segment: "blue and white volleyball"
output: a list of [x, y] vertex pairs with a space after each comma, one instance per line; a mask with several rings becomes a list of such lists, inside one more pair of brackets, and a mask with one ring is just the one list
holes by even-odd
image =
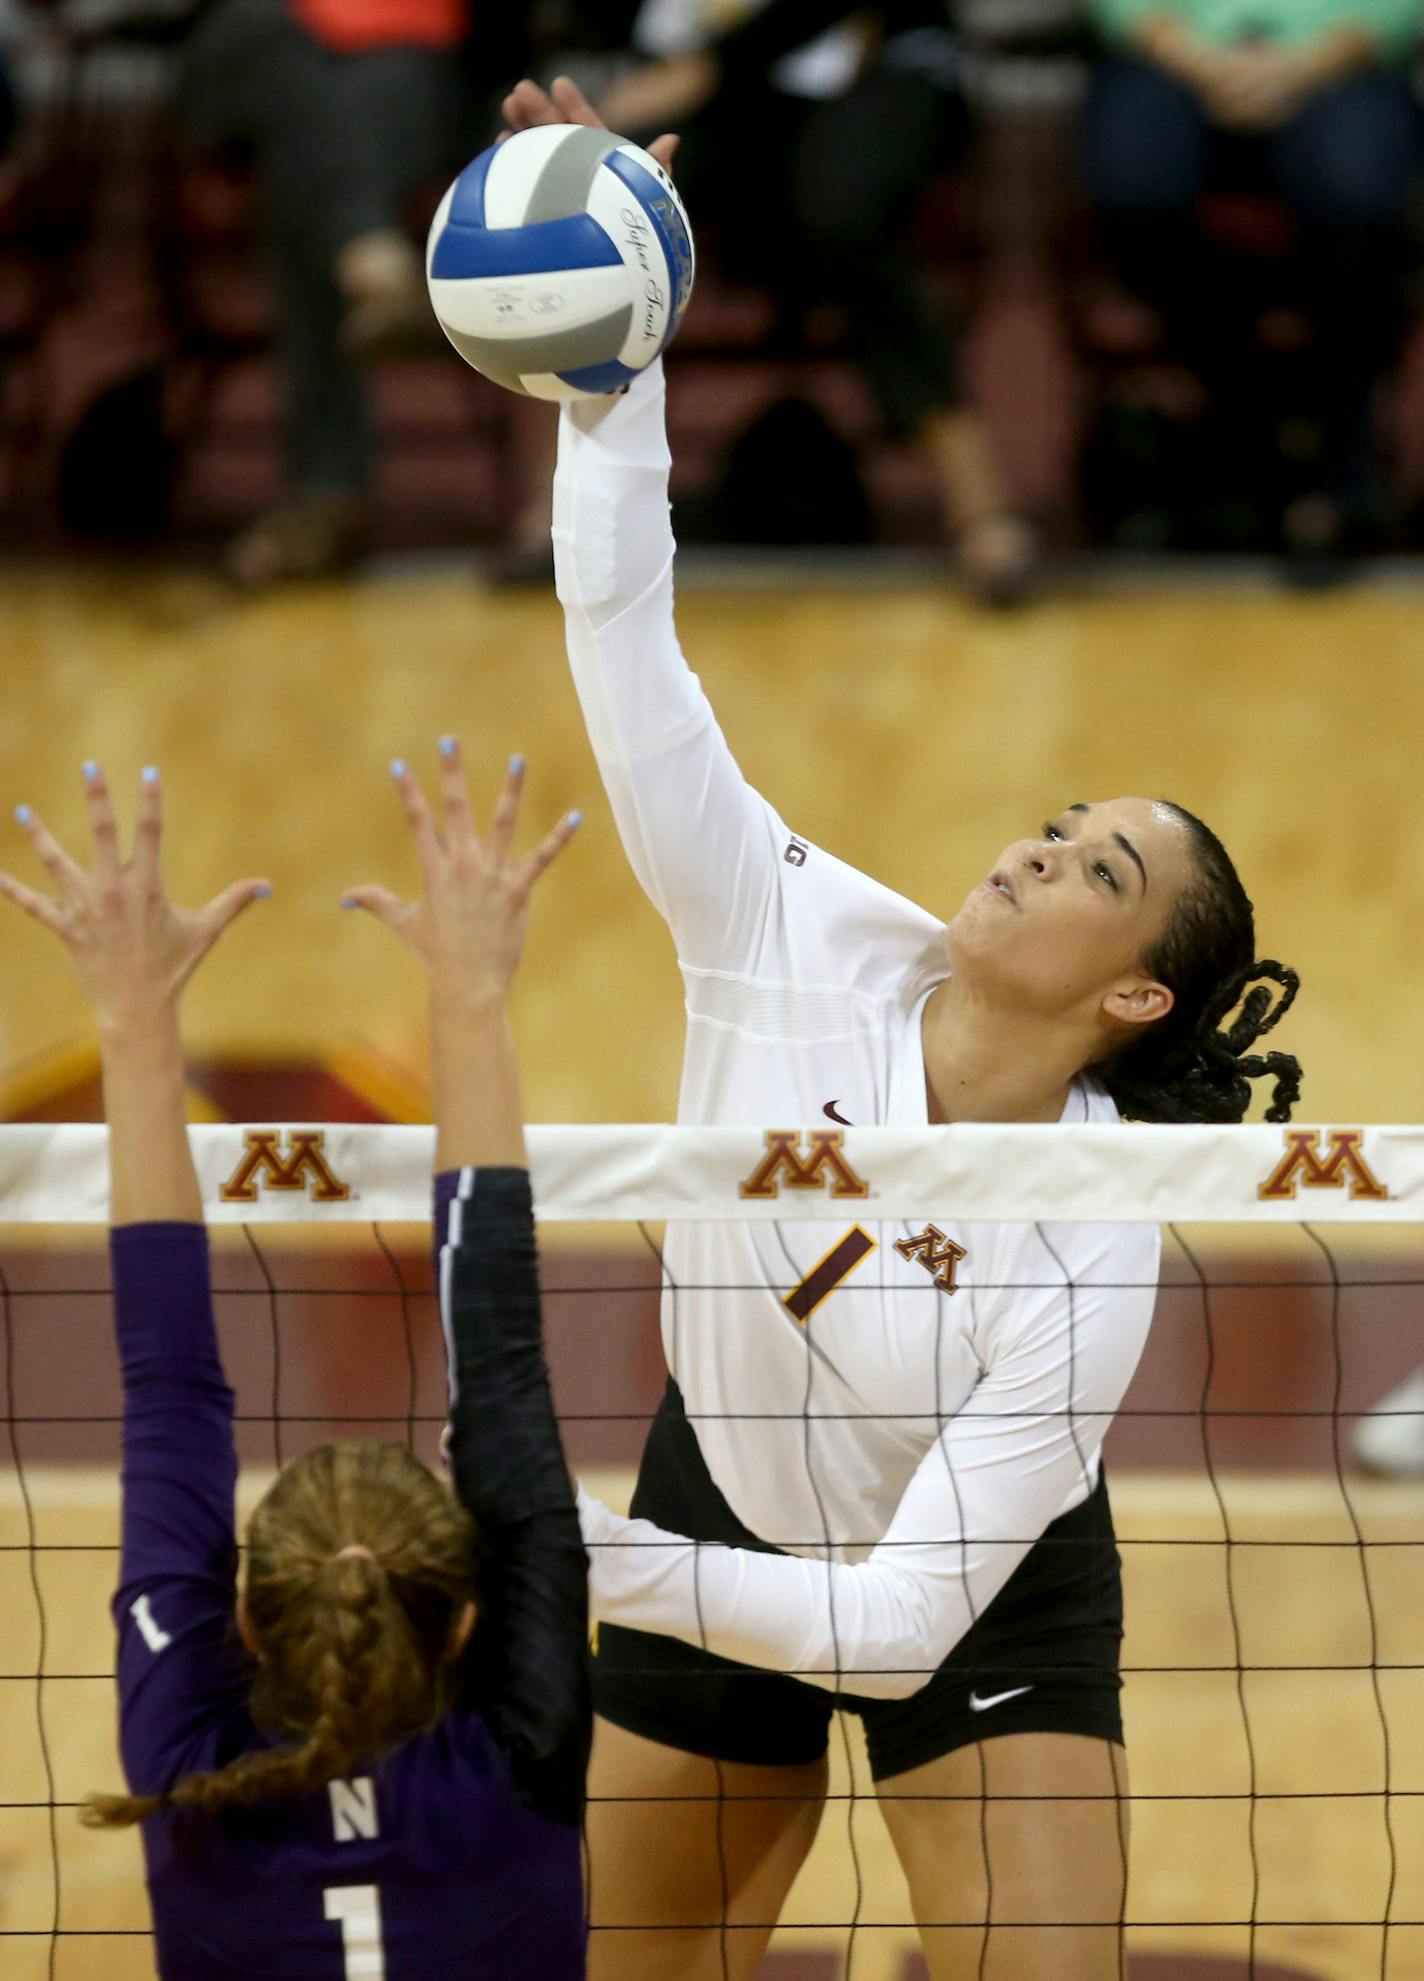
[[505, 388], [552, 401], [618, 392], [663, 352], [679, 325], [692, 290], [696, 260], [686, 214], [668, 175], [646, 151], [608, 132], [571, 124], [528, 129], [481, 153], [442, 197], [427, 243], [427, 276], [434, 312], [453, 347], [474, 369]]

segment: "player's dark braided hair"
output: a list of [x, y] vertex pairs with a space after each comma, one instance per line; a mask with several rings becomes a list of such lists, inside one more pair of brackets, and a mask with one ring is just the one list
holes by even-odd
[[1301, 1091], [1302, 1069], [1296, 1057], [1274, 1050], [1259, 1055], [1251, 1049], [1289, 1010], [1300, 986], [1296, 972], [1276, 962], [1256, 960], [1253, 906], [1222, 843], [1203, 822], [1180, 805], [1167, 806], [1188, 831], [1195, 874], [1178, 899], [1165, 931], [1143, 960], [1143, 966], [1174, 993], [1174, 1009], [1115, 1056], [1092, 1069], [1125, 1118], [1152, 1123], [1232, 1123], [1242, 1121], [1251, 1102], [1251, 1081], [1269, 1077], [1274, 1083], [1267, 1121], [1287, 1122]]
[[308, 1792], [351, 1773], [436, 1723], [451, 1698], [456, 1668], [450, 1655], [457, 1624], [474, 1591], [473, 1524], [450, 1490], [402, 1446], [363, 1439], [321, 1446], [285, 1468], [251, 1517], [245, 1601], [260, 1653], [251, 1708], [258, 1723], [287, 1738], [284, 1745], [249, 1752], [217, 1771], [187, 1776], [162, 1795], [94, 1796], [86, 1803], [82, 1819], [96, 1827], [132, 1824], [167, 1806], [215, 1813], [239, 1804]]

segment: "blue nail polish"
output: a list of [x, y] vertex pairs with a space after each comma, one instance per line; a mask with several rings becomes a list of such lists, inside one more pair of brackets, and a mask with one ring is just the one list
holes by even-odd
[[31, 818], [31, 809], [28, 805], [20, 804], [15, 807], [14, 816], [21, 825], [27, 825]]
[[571, 810], [567, 816], [567, 824], [571, 827], [577, 827], [582, 821], [582, 814], [580, 810]]
[[399, 778], [405, 774], [406, 766], [404, 760], [398, 758], [391, 760], [389, 767], [390, 773], [393, 778]]
[[343, 898], [338, 905], [344, 910], [356, 909], [360, 904], [355, 900], [347, 898]]
[[156, 784], [159, 779], [159, 772], [155, 766], [150, 765], [144, 767], [141, 772], [141, 781], [148, 785]]
[[444, 736], [439, 739], [438, 746], [439, 751], [442, 756], [448, 757], [454, 754], [456, 749], [456, 739], [452, 736]]
[[521, 754], [514, 754], [508, 760], [508, 771], [511, 776], [518, 776], [522, 774], [525, 767], [525, 757]]
[[82, 767], [82, 773], [85, 780], [92, 782], [100, 776], [100, 768], [97, 763], [91, 760], [85, 762]]
[[274, 889], [269, 885], [264, 885], [254, 890], [253, 899], [264, 899], [269, 898], [274, 894]]

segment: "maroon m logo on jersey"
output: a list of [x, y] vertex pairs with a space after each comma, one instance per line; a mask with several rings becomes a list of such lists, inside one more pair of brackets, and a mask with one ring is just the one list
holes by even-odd
[[956, 1280], [957, 1266], [967, 1255], [967, 1250], [930, 1223], [918, 1234], [895, 1242], [894, 1249], [907, 1262], [918, 1260], [942, 1290], [951, 1294], [957, 1290]]

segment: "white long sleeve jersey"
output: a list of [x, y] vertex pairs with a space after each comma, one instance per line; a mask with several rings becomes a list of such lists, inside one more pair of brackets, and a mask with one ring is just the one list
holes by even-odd
[[[802, 1322], [784, 1302], [846, 1233], [830, 1222], [684, 1224], [666, 1231], [662, 1342], [712, 1477], [746, 1527], [799, 1560], [694, 1544], [585, 1503], [597, 1613], [852, 1693], [906, 1697], [941, 1663], [1053, 1519], [1085, 1499], [1095, 1483], [1102, 1439], [1138, 1362], [1153, 1310], [1159, 1235], [1146, 1225], [960, 1225], [948, 1203], [935, 1228], [960, 1251], [950, 1292], [931, 1273], [932, 1252], [897, 1253], [916, 1226], [868, 1224], [874, 1248]], [[927, 995], [947, 973], [940, 921], [796, 835], [742, 776], [676, 637], [662, 376], [656, 366], [620, 398], [564, 408], [554, 502], [556, 570], [577, 694], [627, 854], [675, 939], [688, 1021], [678, 1121], [782, 1129], [825, 1125], [827, 1104], [851, 1124], [927, 1124], [921, 1021]], [[1064, 1121], [1114, 1121], [1112, 1101], [1086, 1081], [1071, 1094]]]

